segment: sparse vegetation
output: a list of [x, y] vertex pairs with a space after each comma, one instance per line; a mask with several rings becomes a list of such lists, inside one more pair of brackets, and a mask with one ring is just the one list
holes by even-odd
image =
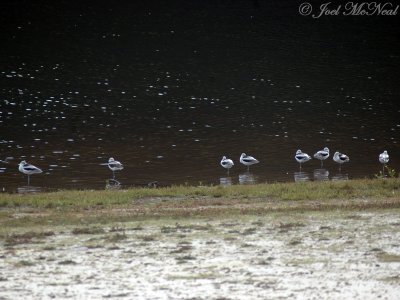
[[[178, 220], [182, 218], [227, 216], [242, 215], [262, 215], [268, 213], [282, 211], [320, 211], [341, 209], [356, 210], [374, 208], [391, 208], [400, 207], [400, 180], [392, 178], [384, 180], [359, 180], [328, 182], [280, 183], [225, 187], [215, 186], [201, 187], [179, 186], [155, 189], [151, 188], [137, 188], [125, 190], [101, 191], [63, 191], [57, 192], [25, 195], [13, 194], [0, 194], [0, 206], [2, 210], [0, 214], [0, 223], [5, 233], [7, 227], [27, 227], [35, 225], [76, 225], [76, 229], [71, 229], [74, 234], [98, 234], [105, 233], [104, 229], [94, 227], [90, 224], [106, 224], [117, 223], [118, 226], [107, 230], [112, 231], [123, 231], [120, 224], [127, 221], [165, 218]], [[167, 226], [161, 229], [162, 234], [177, 231], [184, 233], [193, 230], [209, 230], [206, 223], [195, 227], [181, 227], [177, 223], [175, 227]], [[142, 230], [139, 223], [136, 227], [128, 230]], [[215, 193], [222, 194], [215, 199]]]
[[[200, 198], [201, 206], [185, 206], [181, 199], [170, 199], [154, 207], [154, 203], [140, 203], [144, 208], [149, 207], [159, 214], [164, 210], [179, 209], [184, 210], [193, 209], [196, 213], [189, 216], [185, 214], [166, 215], [132, 216], [127, 213], [129, 209], [82, 210], [98, 220], [92, 224], [81, 210], [75, 210], [67, 214], [77, 214], [79, 224], [59, 224], [39, 222], [28, 227], [2, 227], [0, 237], [0, 257], [4, 262], [2, 278], [9, 280], [7, 293], [13, 300], [20, 290], [13, 288], [23, 286], [26, 281], [48, 286], [61, 298], [66, 286], [80, 285], [85, 280], [97, 288], [89, 291], [104, 298], [105, 290], [97, 286], [104, 286], [111, 295], [119, 295], [121, 289], [130, 282], [129, 277], [143, 278], [139, 289], [133, 288], [128, 292], [130, 298], [140, 297], [148, 284], [159, 290], [164, 290], [166, 279], [169, 287], [175, 284], [191, 287], [196, 295], [204, 295], [204, 285], [225, 285], [250, 289], [242, 293], [241, 298], [256, 296], [253, 287], [285, 286], [294, 292], [298, 287], [297, 282], [306, 280], [307, 287], [314, 288], [317, 280], [324, 282], [327, 272], [322, 266], [332, 266], [331, 277], [342, 279], [344, 271], [349, 278], [384, 284], [380, 290], [374, 287], [374, 291], [386, 290], [397, 291], [398, 279], [395, 266], [400, 260], [397, 248], [399, 216], [400, 209], [370, 209], [363, 212], [356, 208], [344, 209], [329, 209], [305, 212], [304, 208], [293, 210], [265, 210], [260, 215], [259, 208], [242, 215], [240, 209], [230, 211], [235, 214], [203, 215], [204, 205], [210, 201], [206, 207], [212, 206], [212, 199]], [[232, 205], [249, 206], [269, 203], [255, 198], [248, 202], [235, 199]], [[11, 247], [6, 247], [4, 241], [9, 236], [20, 242]], [[109, 217], [114, 210], [121, 216], [122, 211], [125, 219]], [[283, 276], [295, 278], [295, 283], [282, 281]], [[331, 294], [336, 291], [323, 288], [323, 293]], [[46, 212], [46, 219], [53, 217], [52, 212]], [[284, 201], [275, 201], [269, 204], [275, 206]], [[24, 239], [33, 240], [30, 244], [23, 243]], [[222, 203], [223, 210], [227, 207], [225, 199]], [[303, 206], [310, 201], [298, 201]], [[24, 276], [28, 272], [39, 276]], [[37, 214], [36, 210], [30, 209], [30, 214]], [[30, 294], [29, 285], [24, 291]], [[79, 294], [70, 294], [75, 297], [79, 298]], [[379, 273], [374, 271], [379, 265]], [[270, 290], [272, 296], [277, 291]], [[114, 274], [119, 274], [116, 281]], [[25, 217], [19, 217], [23, 222]]]
[[262, 198], [266, 200], [312, 200], [345, 199], [361, 197], [373, 197], [381, 199], [388, 197], [399, 196], [400, 181], [394, 178], [384, 181], [367, 179], [363, 180], [316, 182], [305, 182], [300, 184], [288, 183], [280, 183], [249, 185], [238, 185], [222, 188], [218, 186], [199, 187], [183, 186], [175, 186], [156, 189], [144, 188], [135, 188], [126, 190], [100, 191], [90, 190], [78, 191], [74, 190], [25, 195], [15, 194], [0, 194], [0, 207], [21, 207], [57, 209], [98, 209], [126, 205], [136, 205], [144, 202], [149, 203], [156, 207], [163, 204], [163, 200], [171, 198], [175, 200], [179, 199], [188, 203], [202, 204], [202, 198], [218, 198], [218, 203], [224, 203], [222, 199], [240, 199], [244, 201], [251, 201], [251, 198]]
[[126, 239], [127, 237], [125, 233], [119, 234], [121, 233], [116, 233], [114, 234], [113, 234], [107, 237], [107, 241], [112, 243], [116, 243]]
[[390, 263], [391, 262], [400, 262], [400, 255], [396, 254], [392, 254], [388, 253], [382, 251], [377, 254], [377, 258], [380, 260], [378, 261]]
[[34, 262], [25, 260], [22, 260], [15, 264], [16, 267], [27, 267], [34, 266], [35, 264]]
[[72, 230], [72, 234], [78, 235], [79, 234], [99, 234], [104, 233], [104, 229], [96, 227], [91, 228], [89, 227], [86, 227], [82, 228], [76, 228]]
[[34, 238], [35, 239], [42, 239], [46, 237], [54, 235], [54, 232], [52, 231], [37, 232], [29, 231], [30, 232], [20, 233], [14, 233], [6, 236], [5, 241], [5, 245], [8, 246], [12, 246], [20, 244], [32, 243]]
[[57, 263], [60, 265], [76, 265], [77, 263], [75, 261], [71, 260], [64, 260]]
[[390, 167], [387, 165], [385, 165], [383, 169], [383, 171], [381, 171], [373, 176], [376, 176], [374, 177], [379, 179], [390, 178], [396, 178], [397, 174], [397, 173], [395, 169]]

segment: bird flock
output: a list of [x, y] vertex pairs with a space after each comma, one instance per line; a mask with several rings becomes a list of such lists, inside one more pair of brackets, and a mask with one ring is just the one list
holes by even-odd
[[[18, 164], [18, 170], [24, 174], [28, 175], [28, 185], [30, 185], [30, 176], [34, 174], [39, 174], [43, 172], [40, 168], [28, 163], [24, 160]], [[113, 180], [118, 183], [115, 178], [115, 172], [123, 169], [124, 167], [122, 163], [118, 161], [112, 157], [108, 159], [108, 163], [104, 163], [103, 165], [107, 165], [113, 174]], [[251, 166], [260, 162], [259, 160], [252, 156], [242, 153], [239, 159], [240, 163], [247, 167], [248, 172]], [[303, 164], [307, 162], [313, 158], [306, 153], [302, 152], [300, 149], [296, 151], [294, 158], [299, 163], [300, 171]], [[346, 155], [337, 151], [333, 154], [333, 161], [339, 164], [339, 171], [341, 171], [341, 165], [350, 161], [350, 157]], [[321, 167], [323, 167], [323, 162], [330, 157], [330, 153], [329, 148], [325, 147], [324, 149], [316, 152], [313, 156], [316, 159], [320, 160], [321, 164]], [[220, 164], [223, 168], [227, 170], [228, 176], [230, 170], [234, 165], [233, 160], [223, 156], [220, 162]], [[383, 173], [386, 165], [389, 161], [389, 153], [385, 150], [378, 157], [379, 161], [383, 166]]]
[[[24, 160], [20, 162], [18, 166], [18, 170], [24, 174], [28, 175], [28, 187], [30, 184], [30, 175], [42, 173], [43, 171], [39, 168], [33, 165], [28, 163]], [[115, 171], [119, 171], [123, 169], [124, 167], [122, 163], [118, 161], [117, 161], [116, 161], [113, 157], [109, 158], [108, 163], [102, 164], [103, 165], [107, 165], [110, 170], [112, 171], [113, 175], [113, 180], [115, 184], [119, 184], [119, 183], [115, 178]]]
[[[313, 158], [306, 153], [302, 152], [300, 149], [295, 152], [295, 160], [299, 163], [300, 171], [302, 167], [302, 164], [307, 162]], [[247, 166], [248, 171], [251, 165], [259, 163], [259, 160], [258, 160], [252, 156], [247, 155], [244, 153], [242, 153], [239, 160], [243, 165]], [[350, 158], [345, 154], [336, 151], [333, 156], [333, 161], [339, 164], [339, 171], [341, 171], [342, 164], [349, 162]], [[313, 157], [316, 159], [320, 160], [321, 164], [321, 169], [323, 166], [323, 162], [330, 157], [330, 151], [328, 147], [325, 148], [316, 152]], [[224, 168], [228, 170], [228, 176], [229, 174], [229, 170], [234, 166], [234, 162], [230, 159], [223, 155], [220, 165]], [[389, 161], [389, 156], [386, 150], [379, 155], [379, 162], [383, 164], [383, 171], [384, 173], [384, 168]]]

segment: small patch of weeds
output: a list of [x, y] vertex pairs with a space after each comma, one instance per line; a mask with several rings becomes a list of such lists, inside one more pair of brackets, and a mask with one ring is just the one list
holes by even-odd
[[139, 225], [138, 226], [130, 228], [128, 229], [134, 231], [139, 231], [143, 230], [143, 227]]
[[25, 260], [23, 260], [19, 261], [16, 265], [18, 267], [25, 267], [34, 266], [35, 264], [34, 262]]
[[374, 177], [378, 179], [391, 178], [396, 178], [397, 174], [396, 170], [393, 168], [391, 168], [387, 165], [385, 165], [383, 170], [376, 174], [374, 174]]
[[57, 263], [60, 265], [76, 265], [77, 263], [75, 261], [71, 260], [64, 260]]
[[396, 262], [400, 262], [400, 255], [387, 253], [388, 252], [382, 252], [378, 254], [377, 253], [377, 257], [379, 261], [384, 262], [389, 262], [387, 263]]
[[170, 254], [182, 253], [192, 250], [192, 246], [188, 245], [183, 245], [177, 248], [177, 249], [170, 252]]
[[149, 242], [157, 240], [156, 239], [156, 237], [152, 235], [145, 235], [143, 236], [138, 236], [138, 238], [145, 242]]
[[91, 227], [93, 228], [87, 227], [83, 227], [81, 228], [77, 228], [73, 229], [72, 234], [76, 235], [83, 234], [99, 234], [104, 233], [104, 229], [96, 227]]
[[117, 233], [107, 237], [106, 240], [109, 242], [114, 243], [119, 242], [126, 239], [127, 237], [127, 235], [125, 233], [121, 234], [119, 233]]
[[46, 251], [52, 251], [56, 250], [56, 247], [52, 246], [47, 246], [43, 247], [43, 250]]
[[178, 261], [183, 261], [196, 260], [196, 258], [190, 255], [185, 255], [187, 256], [176, 257], [175, 259]]
[[109, 231], [110, 232], [118, 232], [125, 231], [125, 228], [117, 226], [114, 226], [110, 228]]
[[12, 246], [20, 244], [31, 243], [32, 243], [32, 239], [37, 238], [42, 238], [55, 235], [53, 231], [35, 232], [30, 231], [25, 233], [19, 234], [13, 234], [6, 236], [5, 243], [6, 246]]
[[290, 246], [293, 246], [301, 244], [301, 241], [299, 240], [293, 240], [288, 243]]
[[242, 235], [251, 235], [256, 233], [257, 229], [255, 228], [248, 228], [244, 230], [241, 234]]
[[177, 232], [177, 228], [176, 227], [164, 226], [162, 227], [161, 228], [161, 233], [166, 233], [166, 234], [170, 233], [174, 233]]

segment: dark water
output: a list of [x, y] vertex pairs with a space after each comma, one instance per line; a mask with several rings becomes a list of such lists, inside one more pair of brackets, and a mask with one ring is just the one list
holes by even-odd
[[[103, 188], [112, 171], [102, 164], [112, 156], [126, 165], [116, 176], [124, 186], [143, 185], [156, 180], [160, 185], [179, 184], [229, 184], [261, 182], [371, 177], [382, 169], [377, 156], [384, 150], [389, 150], [391, 168], [400, 169], [399, 147], [400, 115], [399, 52], [400, 46], [398, 16], [349, 17], [335, 16], [314, 19], [298, 15], [298, 3], [291, 1], [238, 1], [175, 1], [117, 4], [105, 1], [88, 2], [84, 4], [61, 1], [56, 3], [36, 4], [29, 1], [6, 2], [1, 11], [4, 27], [0, 52], [0, 158], [13, 157], [7, 164], [0, 162], [0, 190], [13, 191], [26, 184], [26, 177], [17, 171], [17, 165], [22, 158], [43, 169], [45, 174], [31, 176], [32, 186], [52, 188]], [[301, 149], [311, 155], [326, 146], [350, 155], [350, 161], [339, 174], [337, 165], [329, 158], [321, 171], [319, 161], [313, 160], [303, 166], [301, 175], [294, 157], [295, 151]], [[238, 159], [242, 152], [255, 156], [260, 161], [248, 175]], [[223, 155], [233, 158], [235, 165], [228, 176], [218, 163]]]

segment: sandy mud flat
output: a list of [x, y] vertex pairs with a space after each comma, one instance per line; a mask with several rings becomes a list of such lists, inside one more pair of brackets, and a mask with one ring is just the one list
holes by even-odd
[[399, 299], [400, 291], [400, 209], [385, 210], [317, 212], [273, 213], [260, 216], [241, 216], [216, 218], [183, 218], [179, 221], [167, 219], [137, 221], [102, 225], [97, 225], [19, 229], [4, 236], [0, 241], [0, 299], [102, 299], [106, 298], [125, 299], [343, 299]]

